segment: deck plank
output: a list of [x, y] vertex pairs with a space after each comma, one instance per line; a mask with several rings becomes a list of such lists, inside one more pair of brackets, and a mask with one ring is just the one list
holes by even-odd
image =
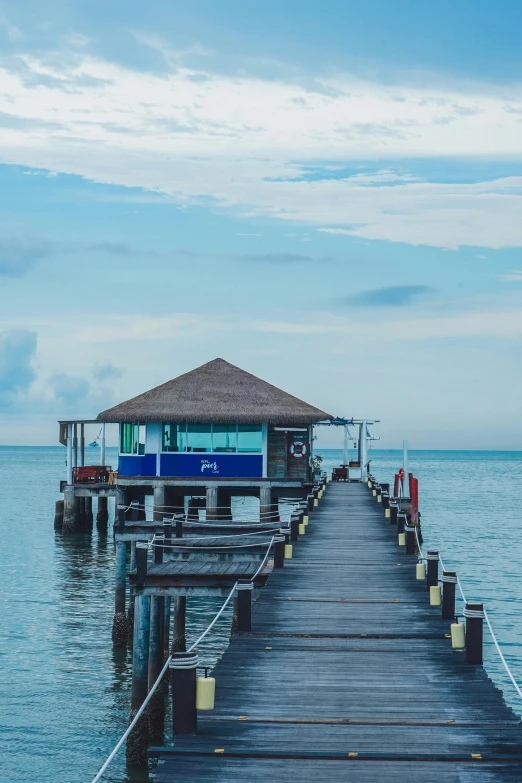
[[426, 584], [415, 581], [415, 558], [397, 547], [396, 532], [384, 519], [382, 511], [362, 484], [330, 484], [318, 509], [311, 516], [307, 534], [294, 548], [294, 558], [281, 570], [273, 571], [253, 608], [251, 633], [235, 635], [216, 668], [216, 707], [212, 713], [200, 713], [198, 734], [194, 737], [176, 737], [173, 745], [157, 751], [159, 762], [154, 771], [155, 783], [171, 783], [175, 781], [217, 783], [276, 780], [307, 782], [317, 780], [385, 783], [419, 781], [426, 783], [509, 783], [522, 780], [522, 733], [518, 716], [506, 705], [502, 694], [482, 667], [466, 666], [465, 653], [451, 649], [448, 623], [440, 620], [440, 610], [429, 606]]

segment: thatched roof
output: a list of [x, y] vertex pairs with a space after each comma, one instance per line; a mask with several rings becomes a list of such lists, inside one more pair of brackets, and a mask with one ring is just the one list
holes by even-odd
[[97, 418], [100, 422], [153, 421], [167, 422], [232, 423], [269, 423], [288, 426], [309, 424], [333, 417], [323, 411], [312, 406], [222, 359], [218, 358], [140, 395], [100, 413]]

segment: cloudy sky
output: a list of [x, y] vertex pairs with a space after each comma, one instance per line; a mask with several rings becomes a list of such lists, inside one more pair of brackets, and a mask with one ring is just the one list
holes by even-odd
[[383, 446], [396, 447], [405, 436], [417, 448], [521, 448], [522, 316], [522, 49], [519, 41], [522, 13], [518, 0], [394, 0], [285, 0], [196, 0], [192, 2], [105, 0], [0, 1], [0, 444], [56, 444], [56, 418], [90, 415], [220, 355], [336, 415], [379, 418]]

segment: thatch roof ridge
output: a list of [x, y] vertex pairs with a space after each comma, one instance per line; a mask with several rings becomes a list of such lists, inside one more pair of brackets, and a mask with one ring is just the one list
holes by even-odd
[[312, 423], [332, 416], [221, 358], [217, 358], [139, 395], [102, 412], [97, 417], [99, 421], [120, 422], [136, 420], [144, 421], [183, 421], [207, 423], [223, 422], [258, 423], [265, 421], [270, 423], [287, 425]]

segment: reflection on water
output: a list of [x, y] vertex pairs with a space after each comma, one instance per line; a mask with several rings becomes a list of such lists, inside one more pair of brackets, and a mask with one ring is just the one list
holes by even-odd
[[[0, 519], [3, 543], [0, 553], [2, 575], [0, 649], [0, 744], [3, 762], [1, 780], [45, 783], [64, 779], [72, 783], [88, 783], [127, 726], [130, 700], [130, 653], [112, 650], [111, 635], [113, 608], [114, 550], [112, 535], [93, 533], [64, 537], [53, 530], [54, 504], [64, 469], [64, 455], [60, 448], [0, 448]], [[427, 546], [440, 549], [447, 562], [457, 569], [468, 588], [469, 597], [486, 602], [504, 648], [518, 678], [522, 681], [522, 629], [518, 621], [522, 565], [518, 501], [522, 453], [410, 452], [410, 467], [419, 476], [424, 538]], [[221, 599], [189, 601], [186, 632], [192, 640], [204, 629], [221, 604]], [[204, 664], [212, 665], [224, 649], [230, 632], [231, 607], [218, 623], [206, 648], [199, 651]], [[399, 452], [373, 451], [373, 473], [388, 481], [401, 462]], [[487, 666], [492, 677], [507, 690], [512, 707], [520, 711], [493, 650], [488, 645]], [[130, 780], [125, 773], [123, 752], [110, 768], [105, 780], [118, 781]], [[341, 462], [343, 452], [324, 452], [326, 468]], [[147, 780], [147, 774], [132, 777], [132, 783]]]

